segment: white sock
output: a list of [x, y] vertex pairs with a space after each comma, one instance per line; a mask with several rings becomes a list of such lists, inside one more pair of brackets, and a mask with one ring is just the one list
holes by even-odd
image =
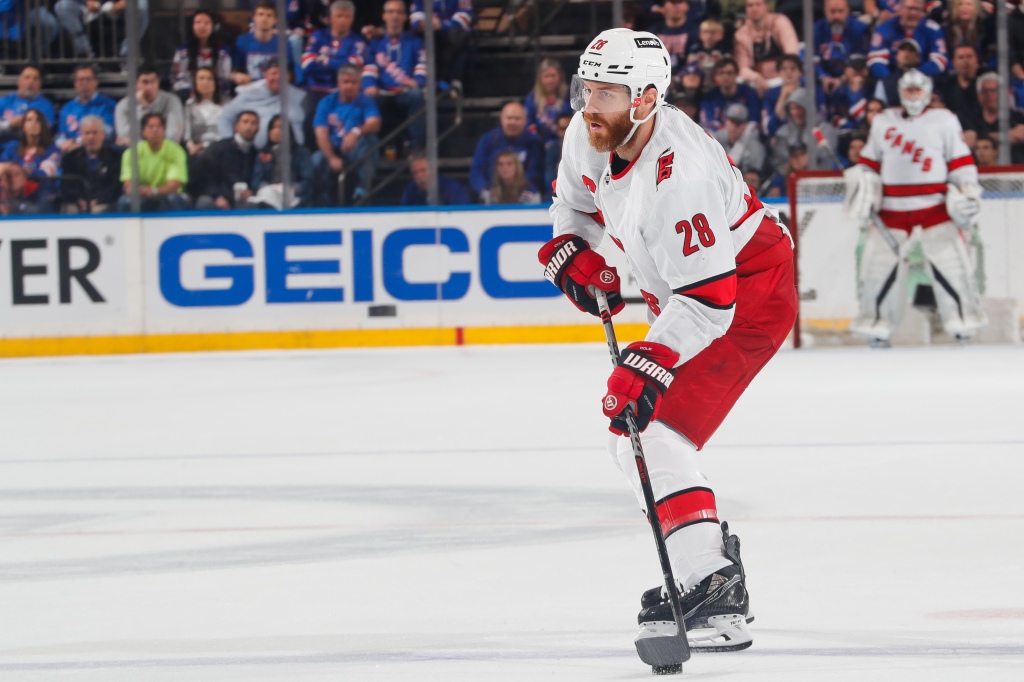
[[[685, 589], [691, 588], [707, 576], [731, 563], [726, 557], [712, 491], [708, 480], [699, 467], [696, 448], [686, 438], [656, 420], [642, 434], [642, 443], [654, 497], [659, 506], [663, 530], [667, 531], [666, 544], [675, 576]], [[642, 510], [647, 511], [632, 448], [628, 437], [613, 437], [610, 447], [614, 462], [627, 477], [634, 490]]]

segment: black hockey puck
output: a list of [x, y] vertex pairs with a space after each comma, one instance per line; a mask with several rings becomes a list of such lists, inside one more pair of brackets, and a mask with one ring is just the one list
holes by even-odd
[[652, 666], [652, 673], [655, 675], [666, 675], [681, 674], [683, 669], [682, 664], [671, 664], [673, 665], [656, 666]]

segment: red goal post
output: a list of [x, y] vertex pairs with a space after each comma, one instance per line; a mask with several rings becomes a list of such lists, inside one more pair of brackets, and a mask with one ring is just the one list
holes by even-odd
[[[800, 308], [793, 344], [801, 348], [801, 333], [822, 333], [841, 336], [857, 313], [857, 247], [861, 234], [860, 225], [842, 214], [846, 188], [840, 171], [803, 171], [792, 174], [788, 180], [790, 209], [789, 224], [797, 246], [797, 285], [800, 296]], [[984, 298], [1001, 301], [1024, 301], [1024, 165], [979, 168], [979, 177], [983, 190], [982, 208], [976, 220], [981, 244], [975, 251]], [[1014, 310], [1013, 316], [1019, 326], [1019, 320]]]

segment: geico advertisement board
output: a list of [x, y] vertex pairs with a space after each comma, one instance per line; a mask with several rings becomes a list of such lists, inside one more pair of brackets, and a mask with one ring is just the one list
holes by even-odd
[[[145, 219], [143, 229], [146, 330], [151, 333], [308, 329], [355, 329], [404, 327], [499, 326], [594, 323], [591, 317], [578, 313], [544, 277], [535, 253], [552, 235], [547, 210], [515, 210], [264, 215], [229, 215], [212, 217]], [[629, 314], [641, 322], [645, 317], [640, 305]]]
[[66, 220], [50, 219], [0, 221], [0, 337], [58, 336], [138, 333], [141, 327], [141, 296], [142, 278], [139, 266], [139, 222], [136, 218]]

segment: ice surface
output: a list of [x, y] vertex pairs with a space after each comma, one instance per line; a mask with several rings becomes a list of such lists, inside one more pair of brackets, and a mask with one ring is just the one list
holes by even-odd
[[[484, 347], [9, 360], [0, 362], [0, 680], [352, 680], [650, 680], [632, 645], [639, 595], [660, 580], [653, 544], [630, 491], [605, 453], [606, 434], [599, 403], [609, 364], [604, 345]], [[755, 613], [753, 649], [733, 654], [693, 656], [680, 679], [784, 681], [851, 680], [1024, 680], [1024, 413], [1024, 350], [974, 347], [879, 351], [844, 349], [781, 353], [749, 390], [704, 454], [722, 516], [742, 539]]]

